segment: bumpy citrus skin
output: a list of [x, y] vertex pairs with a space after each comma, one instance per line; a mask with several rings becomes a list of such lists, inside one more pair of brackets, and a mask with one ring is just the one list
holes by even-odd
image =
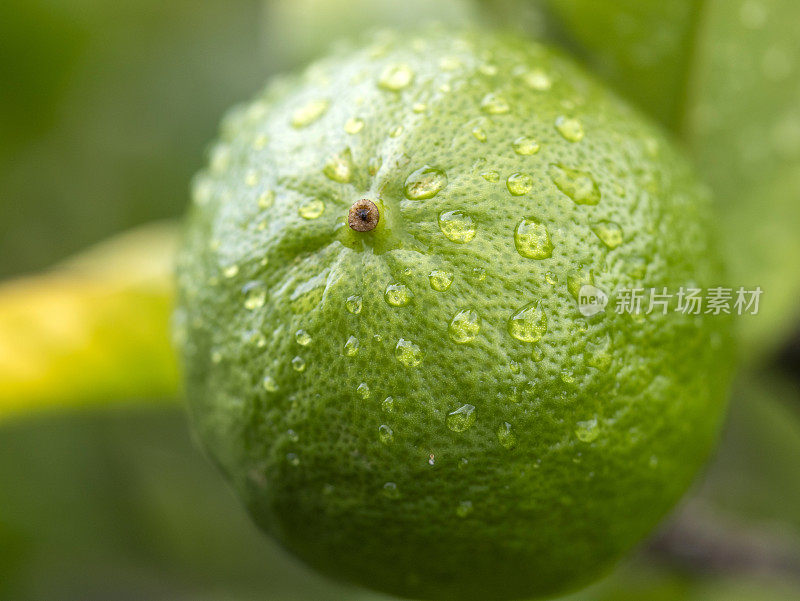
[[[332, 576], [411, 598], [491, 601], [553, 595], [595, 579], [647, 534], [684, 491], [714, 442], [730, 369], [728, 318], [657, 308], [647, 316], [616, 312], [620, 289], [720, 286], [718, 257], [708, 235], [707, 200], [684, 162], [658, 130], [563, 57], [543, 47], [500, 35], [427, 31], [417, 39], [388, 34], [314, 65], [300, 76], [272, 83], [255, 101], [229, 114], [207, 170], [197, 178], [179, 273], [178, 336], [185, 359], [191, 413], [199, 438], [239, 491], [257, 522], [303, 560]], [[362, 197], [374, 201], [382, 214], [375, 230], [357, 233], [346, 225], [350, 206]], [[579, 313], [578, 289], [589, 281], [611, 296], [606, 310], [588, 318]]]

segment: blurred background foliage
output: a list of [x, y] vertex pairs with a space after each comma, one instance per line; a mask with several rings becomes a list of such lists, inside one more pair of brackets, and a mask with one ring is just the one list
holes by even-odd
[[255, 530], [225, 484], [192, 443], [178, 399], [178, 382], [167, 335], [175, 227], [169, 224], [148, 225], [71, 259], [64, 258], [106, 237], [155, 220], [178, 217], [188, 199], [188, 181], [200, 165], [224, 109], [254, 93], [272, 73], [300, 66], [340, 38], [385, 25], [412, 28], [422, 20], [438, 19], [456, 25], [508, 27], [562, 46], [673, 133], [691, 154], [718, 201], [722, 237], [729, 250], [732, 284], [765, 289], [759, 318], [741, 319], [743, 366], [718, 455], [687, 500], [656, 536], [605, 581], [569, 597], [570, 601], [760, 601], [800, 599], [800, 346], [795, 342], [800, 316], [800, 41], [800, 4], [793, 0], [289, 0], [223, 0], [156, 2], [152, 0], [4, 0], [0, 5], [0, 272], [0, 291], [0, 599], [12, 601], [118, 599], [266, 600], [277, 601], [377, 600], [381, 597], [325, 581], [295, 562]]

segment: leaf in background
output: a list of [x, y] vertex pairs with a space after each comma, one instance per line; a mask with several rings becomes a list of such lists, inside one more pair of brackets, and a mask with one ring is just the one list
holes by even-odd
[[177, 368], [169, 337], [169, 323], [172, 306], [172, 267], [177, 235], [173, 225], [158, 224], [144, 227], [106, 242], [42, 275], [27, 277], [0, 285], [0, 420], [12, 414], [56, 405], [83, 405], [121, 399], [175, 396], [178, 390]]

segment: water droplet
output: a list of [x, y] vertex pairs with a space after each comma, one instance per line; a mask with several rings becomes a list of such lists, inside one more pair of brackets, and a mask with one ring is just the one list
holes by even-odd
[[413, 112], [418, 114], [422, 113], [427, 109], [427, 105], [425, 103], [421, 102], [417, 102], [412, 105], [412, 110]]
[[279, 389], [277, 383], [273, 377], [267, 374], [262, 380], [262, 387], [268, 392], [275, 392]]
[[258, 201], [258, 207], [261, 209], [268, 209], [273, 205], [275, 197], [275, 193], [270, 190], [264, 192], [259, 196]]
[[448, 290], [452, 283], [453, 279], [453, 274], [449, 272], [441, 270], [434, 270], [429, 275], [429, 281], [432, 289], [441, 292]]
[[513, 143], [514, 151], [518, 154], [523, 156], [536, 154], [540, 149], [539, 143], [533, 138], [523, 136], [516, 139]]
[[615, 222], [604, 220], [595, 223], [590, 227], [604, 245], [610, 249], [613, 249], [619, 246], [623, 241], [623, 232], [621, 226]]
[[509, 334], [518, 340], [525, 342], [533, 343], [539, 341], [547, 331], [547, 315], [540, 307], [538, 301], [527, 305], [520, 310], [509, 319], [508, 328]]
[[512, 430], [511, 424], [507, 422], [503, 422], [499, 427], [497, 431], [498, 442], [505, 448], [509, 450], [513, 449], [517, 443], [516, 437]]
[[460, 433], [465, 431], [471, 427], [476, 421], [475, 408], [473, 405], [468, 404], [467, 403], [447, 415], [446, 424], [449, 430]]
[[539, 69], [535, 69], [524, 74], [523, 79], [526, 84], [532, 89], [538, 91], [546, 91], [550, 89], [552, 85], [550, 77], [543, 71]]
[[473, 267], [471, 274], [473, 279], [479, 282], [485, 281], [486, 277], [486, 270], [481, 267]]
[[353, 167], [352, 158], [352, 154], [351, 149], [347, 148], [331, 157], [326, 163], [323, 169], [324, 175], [333, 181], [340, 183], [349, 183], [352, 178]]
[[470, 216], [459, 211], [446, 211], [439, 215], [438, 221], [440, 229], [445, 236], [451, 241], [459, 243], [466, 243], [471, 241], [476, 235], [476, 228], [473, 220]]
[[579, 301], [580, 289], [585, 285], [594, 285], [594, 275], [593, 271], [584, 266], [580, 266], [577, 270], [569, 272], [567, 278], [567, 290], [576, 301]]
[[349, 297], [348, 297], [345, 303], [345, 307], [349, 313], [356, 315], [360, 314], [362, 307], [362, 297], [358, 295], [354, 295]]
[[299, 438], [297, 434], [293, 429], [289, 429], [288, 431], [287, 429], [287, 436], [290, 441], [294, 442], [298, 442]]
[[506, 184], [510, 193], [515, 196], [520, 196], [530, 192], [533, 186], [533, 178], [528, 174], [516, 172], [508, 176]]
[[224, 277], [229, 279], [235, 277], [239, 273], [239, 269], [238, 265], [234, 264], [224, 268], [223, 273]]
[[560, 379], [566, 384], [572, 384], [575, 382], [575, 378], [574, 371], [568, 368], [563, 368], [560, 372]]
[[395, 349], [395, 356], [399, 361], [408, 367], [416, 367], [422, 363], [423, 354], [419, 346], [408, 340], [401, 338], [398, 342]]
[[319, 200], [312, 200], [301, 206], [298, 210], [298, 214], [304, 219], [311, 220], [319, 218], [323, 213], [325, 209], [324, 201]]
[[295, 334], [295, 339], [297, 343], [302, 346], [308, 346], [312, 340], [311, 336], [303, 329], [299, 329]]
[[413, 296], [410, 290], [404, 284], [396, 283], [395, 284], [391, 284], [385, 289], [384, 297], [387, 303], [392, 306], [399, 307], [407, 305]]
[[487, 142], [487, 136], [484, 130], [481, 126], [477, 125], [472, 129], [472, 134], [478, 141], [483, 142]]
[[291, 121], [292, 126], [296, 128], [302, 128], [307, 126], [319, 119], [328, 109], [330, 102], [326, 99], [315, 100], [308, 103], [294, 112]]
[[499, 181], [500, 174], [497, 171], [491, 170], [489, 171], [485, 171], [480, 174], [487, 182], [495, 183]]
[[351, 335], [347, 340], [344, 345], [343, 350], [345, 356], [352, 357], [356, 356], [358, 354], [360, 345], [356, 337]]
[[579, 205], [597, 205], [601, 199], [601, 193], [598, 184], [589, 172], [568, 168], [561, 165], [551, 165], [550, 176], [552, 180], [559, 190]]
[[351, 117], [346, 122], [344, 126], [345, 132], [349, 134], [356, 134], [360, 132], [363, 128], [365, 124], [363, 120], [359, 118]]
[[254, 187], [258, 184], [259, 180], [259, 176], [258, 172], [254, 170], [251, 170], [247, 172], [245, 179], [245, 184], [249, 187]]
[[555, 120], [555, 127], [561, 136], [568, 141], [573, 142], [580, 142], [583, 138], [585, 134], [581, 122], [577, 119], [560, 116]]
[[245, 298], [244, 303], [245, 308], [252, 311], [260, 308], [264, 306], [266, 298], [266, 287], [261, 282], [255, 281], [251, 281], [244, 285], [242, 289], [242, 292]]
[[480, 317], [476, 311], [470, 309], [466, 309], [458, 312], [451, 321], [448, 329], [450, 337], [455, 343], [464, 344], [473, 341], [479, 332], [481, 325]]
[[384, 444], [390, 444], [393, 440], [394, 434], [392, 429], [387, 425], [384, 424], [379, 427], [379, 440]]
[[421, 200], [431, 198], [440, 192], [443, 188], [447, 186], [448, 181], [445, 172], [440, 169], [425, 165], [410, 174], [406, 179], [404, 185], [404, 193], [405, 197], [411, 200]]
[[481, 108], [486, 114], [496, 115], [508, 113], [510, 109], [508, 102], [502, 97], [496, 94], [491, 93], [484, 96], [481, 102]]
[[586, 352], [586, 361], [588, 365], [602, 371], [607, 370], [610, 365], [613, 358], [611, 351], [611, 341], [610, 336], [606, 333], [600, 341], [588, 341], [585, 348]]
[[597, 418], [593, 418], [589, 420], [577, 422], [575, 432], [576, 437], [582, 442], [589, 443], [597, 439], [599, 435], [598, 424]]
[[298, 455], [295, 453], [287, 453], [286, 455], [286, 459], [289, 464], [293, 466], [298, 466], [300, 462]]
[[369, 398], [370, 394], [370, 390], [368, 384], [363, 382], [358, 385], [356, 391], [360, 397], [365, 400]]
[[464, 500], [459, 503], [456, 509], [456, 515], [461, 518], [466, 518], [471, 514], [473, 510], [473, 506], [472, 502], [468, 500]]
[[392, 396], [388, 396], [382, 401], [381, 405], [384, 412], [389, 413], [394, 413], [394, 400]]
[[378, 86], [384, 90], [393, 91], [398, 91], [410, 85], [414, 77], [414, 72], [407, 64], [395, 64], [387, 66], [381, 74], [378, 80]]
[[306, 363], [304, 359], [298, 356], [297, 356], [292, 359], [291, 364], [293, 369], [298, 372], [303, 372], [306, 368]]
[[386, 482], [383, 486], [382, 491], [383, 495], [387, 498], [392, 499], [397, 499], [400, 495], [396, 483], [392, 482]]
[[391, 130], [389, 134], [391, 138], [396, 138], [400, 136], [403, 132], [405, 128], [401, 125], [399, 125], [397, 126]]
[[554, 286], [558, 283], [558, 279], [557, 275], [553, 272], [548, 270], [545, 274], [545, 281], [549, 284]]
[[532, 259], [545, 259], [551, 257], [554, 248], [550, 238], [549, 233], [545, 225], [539, 221], [533, 218], [525, 218], [520, 221], [515, 229], [514, 238], [516, 249], [521, 256]]

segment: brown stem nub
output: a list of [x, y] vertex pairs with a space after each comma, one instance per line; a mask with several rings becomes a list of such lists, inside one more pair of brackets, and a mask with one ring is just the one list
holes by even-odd
[[362, 232], [366, 232], [375, 229], [380, 219], [380, 213], [378, 207], [371, 201], [366, 199], [362, 199], [357, 201], [351, 206], [348, 217], [348, 226], [355, 231]]

